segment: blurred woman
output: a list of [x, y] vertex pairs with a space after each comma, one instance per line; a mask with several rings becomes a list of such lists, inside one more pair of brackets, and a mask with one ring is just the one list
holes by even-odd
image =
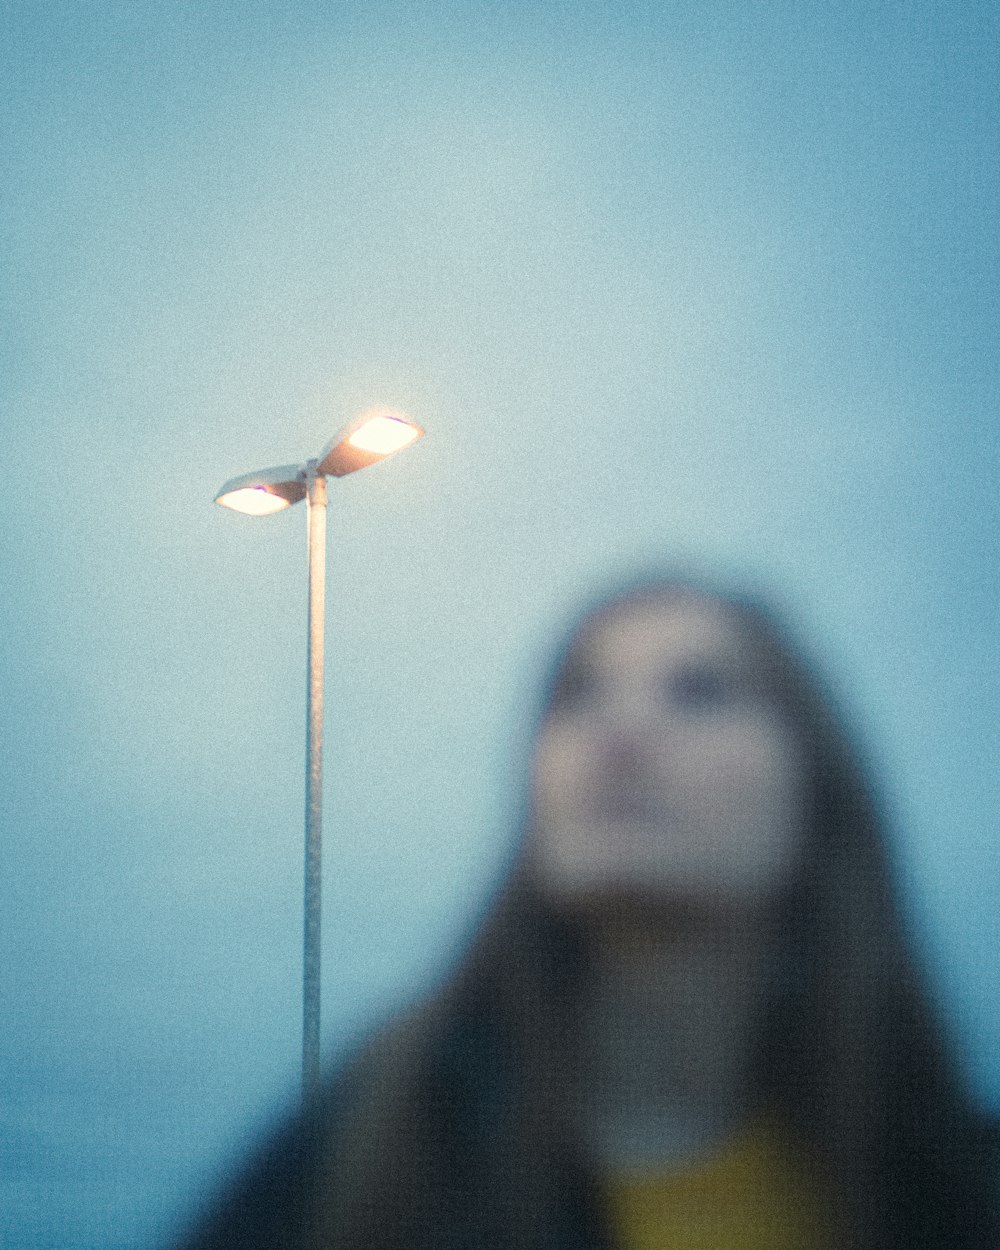
[[658, 581], [629, 589], [587, 614], [560, 656], [535, 740], [524, 834], [512, 875], [459, 968], [432, 998], [382, 1032], [332, 1082], [322, 1102], [269, 1149], [192, 1245], [202, 1248], [435, 1247], [595, 1250], [916, 1250], [920, 1247], [970, 1250], [997, 1245], [990, 1156], [905, 943], [890, 886], [883, 830], [857, 757], [814, 680], [767, 613], [748, 600], [683, 581]]

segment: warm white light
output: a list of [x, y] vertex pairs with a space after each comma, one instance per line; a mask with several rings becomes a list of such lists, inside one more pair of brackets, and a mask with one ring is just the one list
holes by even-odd
[[289, 506], [291, 501], [260, 486], [256, 486], [233, 490], [216, 498], [216, 503], [245, 514], [259, 516], [268, 515]]
[[386, 415], [379, 415], [371, 418], [350, 435], [347, 441], [352, 447], [375, 454], [386, 455], [396, 452], [415, 440], [419, 435], [419, 430], [408, 422], [400, 418]]
[[305, 498], [307, 492], [303, 466], [299, 465], [276, 466], [239, 476], [225, 482], [215, 497], [215, 503], [247, 515], [262, 516], [272, 514]]

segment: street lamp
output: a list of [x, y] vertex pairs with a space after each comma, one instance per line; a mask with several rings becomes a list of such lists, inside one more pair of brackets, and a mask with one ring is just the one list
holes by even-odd
[[302, 1059], [303, 1098], [307, 1103], [318, 1088], [320, 1075], [320, 1019], [323, 681], [326, 519], [326, 476], [341, 477], [391, 456], [424, 435], [424, 430], [406, 417], [390, 409], [378, 408], [366, 411], [328, 443], [318, 457], [300, 465], [279, 466], [231, 479], [217, 492], [215, 503], [252, 516], [268, 515], [306, 499], [308, 548], [308, 659], [307, 692]]

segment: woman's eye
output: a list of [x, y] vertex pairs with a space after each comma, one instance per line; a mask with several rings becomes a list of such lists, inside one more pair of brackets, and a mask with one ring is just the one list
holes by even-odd
[[576, 663], [570, 663], [560, 676], [555, 687], [550, 705], [553, 709], [566, 710], [579, 706], [585, 702], [593, 687], [591, 675], [583, 665]]
[[668, 684], [668, 695], [672, 703], [683, 710], [698, 713], [724, 709], [736, 699], [736, 691], [730, 677], [716, 669], [701, 666], [687, 668], [674, 674]]

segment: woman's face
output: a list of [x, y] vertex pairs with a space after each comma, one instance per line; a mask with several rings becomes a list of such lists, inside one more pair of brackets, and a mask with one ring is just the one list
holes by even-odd
[[783, 713], [770, 702], [752, 648], [721, 603], [690, 591], [625, 602], [590, 623], [575, 644], [541, 729], [534, 757], [532, 827], [527, 850], [529, 874], [552, 901], [573, 907], [624, 898], [715, 913], [767, 911], [798, 864], [803, 842], [803, 767], [799, 747]]

